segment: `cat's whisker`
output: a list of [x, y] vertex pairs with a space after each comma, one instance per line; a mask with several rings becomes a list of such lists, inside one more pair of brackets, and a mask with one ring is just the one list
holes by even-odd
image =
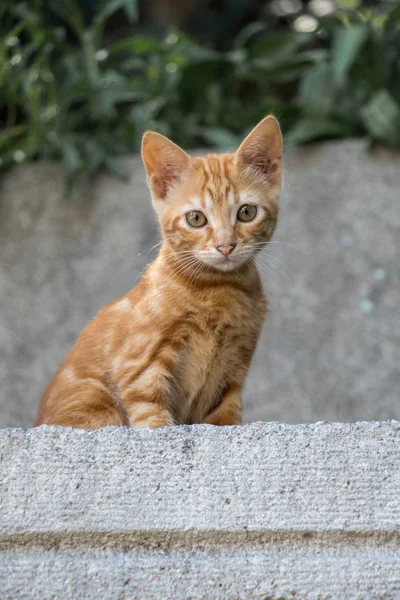
[[203, 268], [203, 264], [200, 262], [199, 266], [194, 270], [188, 282], [188, 287], [191, 288], [192, 284], [195, 282], [196, 278], [202, 269]]
[[185, 273], [190, 273], [191, 270], [195, 267], [197, 267], [197, 261], [193, 261], [193, 262], [183, 265], [180, 270], [176, 271], [176, 274], [178, 277], [187, 274]]
[[256, 242], [251, 246], [256, 247], [263, 247], [263, 248], [274, 245], [283, 245], [300, 252], [307, 256], [309, 253], [303, 248], [296, 244], [292, 242], [288, 242], [279, 240], [271, 240], [273, 241], [261, 242]]
[[177, 264], [173, 265], [172, 268], [172, 273], [177, 277], [181, 276], [190, 270], [198, 261], [196, 257], [192, 255], [191, 257], [186, 257], [182, 259], [178, 259]]
[[175, 281], [182, 275], [190, 268], [190, 264], [179, 265], [177, 264], [171, 267], [171, 273]]
[[287, 257], [286, 253], [282, 251], [270, 249], [268, 251], [264, 253], [264, 256], [269, 256], [274, 257], [280, 259], [286, 259]]
[[276, 275], [273, 270], [269, 268], [270, 265], [261, 264], [253, 257], [252, 256], [253, 262], [253, 263], [261, 272], [261, 273], [269, 278], [271, 277], [275, 283], [279, 285], [279, 281], [277, 280]]
[[262, 260], [267, 259], [270, 257], [278, 261], [280, 257], [286, 258], [286, 254], [283, 250], [275, 248], [269, 248], [267, 249], [262, 249], [258, 254], [258, 255]]
[[149, 248], [145, 250], [144, 250], [137, 254], [137, 256], [142, 256], [140, 255], [146, 256], [153, 250], [158, 247], [163, 243], [163, 239], [156, 244]]
[[286, 251], [286, 248], [278, 247], [278, 248], [274, 246], [272, 247], [267, 246], [269, 245], [262, 245], [258, 246], [254, 244], [253, 246], [253, 244], [249, 246], [251, 250], [257, 249], [258, 251], [263, 250], [268, 250], [268, 252], [272, 252], [271, 251], [283, 253]]
[[186, 255], [186, 252], [183, 256], [181, 255], [177, 255], [169, 256], [170, 259], [179, 263], [184, 262], [191, 259], [192, 258], [196, 258], [194, 252], [188, 252]]
[[301, 172], [306, 173], [310, 171], [310, 169], [306, 167], [302, 167], [304, 166], [297, 168], [289, 169], [285, 167], [285, 174], [288, 174]]
[[178, 261], [176, 262], [181, 261], [192, 257], [196, 257], [193, 251], [184, 251], [182, 252], [176, 252], [175, 251], [173, 255], [167, 255], [167, 260], [169, 260], [173, 262]]
[[259, 255], [258, 259], [259, 259], [258, 265], [268, 266], [272, 267], [276, 271], [281, 274], [287, 279], [288, 283], [291, 283], [293, 279], [293, 274], [291, 277], [282, 265], [281, 265], [277, 259], [270, 256], [264, 255]]
[[262, 245], [275, 244], [297, 245], [293, 243], [295, 242], [289, 242], [286, 240], [278, 240], [272, 239], [274, 240], [269, 240], [261, 242], [256, 242], [254, 243], [264, 244]]
[[194, 254], [193, 252], [189, 252], [186, 254], [185, 252], [185, 255], [181, 256], [177, 253], [166, 255], [166, 260], [169, 261], [174, 262], [178, 262], [194, 256]]
[[166, 259], [167, 261], [171, 261], [172, 263], [179, 262], [186, 260], [189, 258], [194, 257], [195, 255], [193, 251], [182, 253], [182, 255], [177, 252], [172, 254], [166, 255]]
[[206, 267], [206, 264], [202, 263], [201, 262], [200, 267], [201, 267], [199, 271], [196, 276], [197, 278], [202, 272], [203, 271], [204, 271]]
[[[285, 257], [285, 252], [279, 249], [280, 248], [268, 248], [267, 253], [257, 253], [254, 257], [254, 264], [259, 267], [262, 272], [272, 276], [271, 268], [282, 274], [290, 282], [294, 275], [288, 273], [279, 261], [279, 257]], [[258, 242], [246, 245], [246, 251], [252, 251], [257, 250], [262, 251], [266, 250], [270, 242]]]
[[196, 279], [200, 274], [206, 267], [207, 266], [206, 263], [199, 261], [199, 266], [194, 272], [190, 281], [190, 285], [192, 285]]
[[270, 262], [271, 266], [277, 270], [279, 272], [283, 274], [283, 275], [287, 280], [289, 284], [291, 284], [294, 278], [293, 273], [292, 273], [277, 260], [276, 258], [270, 257]]
[[141, 279], [142, 276], [151, 263], [151, 262], [147, 263], [146, 264], [143, 268], [138, 275], [135, 280], [135, 284], [139, 279]]

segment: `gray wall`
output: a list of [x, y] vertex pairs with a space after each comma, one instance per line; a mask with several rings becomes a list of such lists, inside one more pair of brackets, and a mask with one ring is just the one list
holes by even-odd
[[[400, 156], [381, 149], [370, 154], [362, 140], [322, 144], [287, 152], [281, 220], [263, 277], [271, 303], [271, 312], [256, 355], [245, 394], [245, 420], [275, 420], [288, 421], [400, 419], [400, 316]], [[157, 252], [149, 250], [158, 240], [158, 229], [146, 189], [144, 172], [139, 157], [125, 160], [131, 179], [127, 184], [101, 174], [72, 201], [62, 200], [62, 182], [58, 166], [44, 164], [20, 166], [2, 176], [0, 190], [0, 426], [31, 426], [42, 391], [86, 322], [107, 302], [131, 289], [144, 266]]]

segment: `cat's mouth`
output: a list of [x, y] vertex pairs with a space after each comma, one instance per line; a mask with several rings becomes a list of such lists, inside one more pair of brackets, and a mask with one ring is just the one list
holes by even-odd
[[207, 265], [217, 270], [222, 271], [229, 271], [233, 270], [242, 264], [245, 261], [237, 256], [234, 257], [230, 256], [224, 257], [214, 257], [211, 259], [203, 260]]

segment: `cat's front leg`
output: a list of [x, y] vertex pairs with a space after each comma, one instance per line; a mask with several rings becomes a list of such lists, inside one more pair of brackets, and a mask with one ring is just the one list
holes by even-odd
[[166, 426], [170, 426], [175, 424], [173, 417], [169, 410], [161, 406], [157, 402], [145, 401], [136, 399], [136, 400], [130, 403], [127, 409], [128, 416], [131, 427], [141, 427], [156, 428]]
[[175, 425], [176, 391], [176, 380], [175, 375], [178, 363], [181, 355], [184, 342], [184, 338], [179, 327], [171, 325], [163, 344], [159, 343], [157, 339], [153, 339], [153, 345], [148, 348], [148, 359], [144, 353], [143, 361], [139, 366], [139, 373], [131, 371], [131, 363], [136, 364], [135, 358], [127, 357], [125, 363], [121, 365], [119, 371], [115, 373], [114, 377], [116, 381], [128, 416], [129, 422], [132, 427], [144, 427], [155, 428]]
[[204, 423], [220, 426], [229, 425], [240, 425], [242, 421], [242, 411], [241, 394], [242, 384], [234, 383], [229, 385], [223, 394], [220, 402], [216, 408], [212, 412], [208, 414], [204, 420]]
[[155, 428], [174, 425], [175, 423], [170, 407], [170, 399], [172, 394], [170, 373], [160, 364], [162, 357], [161, 356], [152, 364], [136, 379], [123, 391], [122, 398], [131, 427], [144, 427]]

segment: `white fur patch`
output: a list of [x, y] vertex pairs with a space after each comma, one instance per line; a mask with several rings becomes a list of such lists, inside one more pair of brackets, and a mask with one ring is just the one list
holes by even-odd
[[115, 304], [113, 305], [112, 309], [115, 311], [124, 312], [128, 312], [130, 311], [132, 307], [130, 299], [128, 297], [124, 297]]
[[193, 210], [201, 210], [201, 200], [199, 196], [191, 196], [193, 197], [189, 197], [189, 202], [181, 207], [181, 209], [184, 213], [189, 212]]
[[229, 190], [227, 201], [228, 199], [228, 205], [230, 208], [234, 208], [236, 207], [235, 196], [232, 190], [230, 192]]
[[73, 383], [73, 382], [77, 381], [77, 377], [75, 373], [75, 371], [73, 367], [67, 367], [62, 371], [62, 375], [65, 381], [69, 383]]
[[237, 217], [238, 205], [236, 205], [230, 208], [229, 219], [231, 227], [234, 227], [236, 223], [237, 219]]
[[247, 191], [245, 191], [240, 194], [240, 205], [251, 203], [249, 204], [255, 204], [259, 205], [260, 201], [258, 197], [251, 193]]
[[201, 197], [197, 195], [194, 195], [189, 198], [190, 203], [195, 206], [200, 208], [201, 206]]
[[213, 199], [210, 193], [208, 192], [206, 192], [204, 196], [206, 208], [207, 210], [211, 210], [213, 206]]

